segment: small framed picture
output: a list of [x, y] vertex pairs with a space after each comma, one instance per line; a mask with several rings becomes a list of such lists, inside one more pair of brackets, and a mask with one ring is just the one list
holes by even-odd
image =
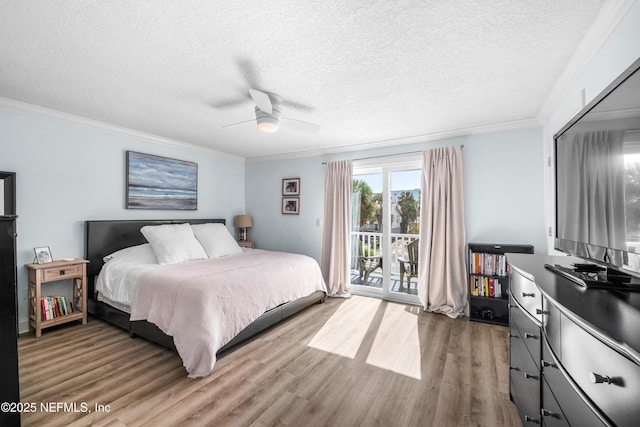
[[300, 178], [286, 178], [282, 180], [282, 196], [289, 196], [300, 195]]
[[49, 263], [53, 261], [53, 260], [50, 249], [47, 245], [47, 247], [38, 247], [34, 248], [36, 263], [40, 264]]
[[283, 197], [282, 200], [282, 214], [299, 214], [299, 197]]

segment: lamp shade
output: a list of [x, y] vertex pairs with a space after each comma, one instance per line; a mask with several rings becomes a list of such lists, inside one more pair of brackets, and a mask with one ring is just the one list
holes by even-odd
[[252, 227], [252, 219], [251, 215], [243, 214], [245, 215], [239, 215], [235, 216], [235, 218], [234, 223], [236, 228], [241, 228]]

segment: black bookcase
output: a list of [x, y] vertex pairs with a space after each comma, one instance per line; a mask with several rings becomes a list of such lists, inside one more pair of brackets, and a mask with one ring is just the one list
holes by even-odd
[[[15, 173], [0, 172], [0, 183], [3, 187], [4, 197], [2, 215], [0, 215], [0, 379], [2, 383], [0, 387], [0, 402], [20, 403], [17, 342], [18, 334], [17, 326], [16, 253], [16, 230], [15, 199]], [[2, 410], [0, 414], [0, 426], [20, 426], [20, 413]], [[16, 409], [14, 406], [8, 409]]]
[[470, 320], [508, 326], [509, 319], [510, 268], [507, 261], [507, 253], [521, 253], [534, 254], [534, 249], [533, 245], [522, 244], [472, 243], [468, 247], [468, 280]]

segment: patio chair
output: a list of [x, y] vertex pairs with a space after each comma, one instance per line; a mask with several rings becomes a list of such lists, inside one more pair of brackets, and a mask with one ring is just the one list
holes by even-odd
[[417, 277], [418, 273], [418, 255], [419, 239], [416, 239], [408, 244], [407, 247], [408, 256], [406, 257], [402, 256], [397, 258], [400, 263], [400, 287], [403, 288], [403, 279], [406, 274], [407, 280], [407, 285], [406, 290], [408, 294], [410, 290], [411, 277]]
[[360, 279], [363, 279], [364, 275], [364, 280], [363, 284], [367, 286], [369, 274], [378, 268], [382, 269], [382, 256], [376, 255], [369, 256], [368, 254], [365, 254], [363, 242], [358, 239], [358, 252], [357, 261]]

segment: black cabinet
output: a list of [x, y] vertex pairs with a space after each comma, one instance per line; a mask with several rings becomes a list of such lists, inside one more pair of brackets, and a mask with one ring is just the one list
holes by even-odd
[[470, 320], [478, 321], [502, 325], [509, 325], [509, 300], [510, 284], [509, 269], [506, 257], [506, 253], [533, 253], [533, 245], [471, 243], [467, 246], [469, 251], [468, 262], [469, 280], [468, 284], [469, 294]]
[[[0, 402], [20, 402], [19, 387], [17, 341], [17, 309], [16, 276], [15, 239], [16, 227], [15, 218], [2, 216], [0, 220], [0, 350], [0, 378], [2, 382], [0, 389]], [[20, 424], [20, 414], [16, 412], [8, 412], [0, 411], [0, 426], [11, 426]]]
[[[15, 199], [15, 173], [7, 172], [0, 172], [0, 185], [3, 191], [3, 196], [0, 201], [0, 355], [0, 403], [20, 403], [19, 385], [17, 339], [18, 335], [17, 325], [16, 232]], [[4, 407], [0, 414], [0, 426], [20, 426], [20, 413], [8, 411]], [[8, 409], [17, 409], [9, 407]]]

